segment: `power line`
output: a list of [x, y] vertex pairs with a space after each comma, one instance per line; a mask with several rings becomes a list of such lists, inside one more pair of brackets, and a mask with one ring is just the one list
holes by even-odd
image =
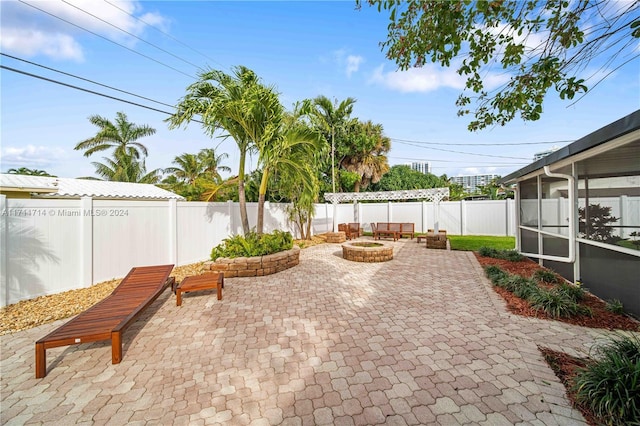
[[19, 2], [42, 12], [46, 14], [78, 28], [96, 36], [136, 54], [159, 64], [163, 66], [173, 70], [190, 78], [195, 79], [197, 78], [169, 65], [155, 59], [149, 56], [128, 47], [83, 27], [38, 7], [28, 3], [23, 0], [18, 0]]
[[[114, 100], [136, 106], [150, 110], [168, 115], [173, 115], [173, 113], [137, 103], [125, 99], [119, 98], [109, 95], [84, 88], [66, 83], [60, 81], [37, 75], [13, 68], [0, 64], [0, 68], [5, 69], [10, 71], [28, 76], [46, 81], [92, 94]], [[202, 123], [202, 121], [193, 119], [191, 121]]]
[[197, 65], [176, 55], [171, 52], [156, 45], [124, 29], [119, 27], [114, 24], [107, 21], [77, 6], [70, 3], [66, 0], [62, 0], [62, 2], [88, 15], [129, 35], [163, 52], [168, 54], [181, 61], [188, 64], [200, 69], [201, 68]]
[[176, 42], [192, 51], [220, 65], [224, 68], [229, 68], [204, 53], [183, 42], [170, 34], [138, 17], [130, 13], [124, 9], [113, 3], [108, 0], [103, 0], [103, 1], [127, 15], [131, 17], [153, 29], [157, 31]]
[[406, 144], [419, 147], [425, 149], [433, 150], [437, 151], [454, 153], [467, 155], [484, 156], [482, 157], [499, 158], [513, 159], [522, 160], [528, 160], [527, 158], [519, 157], [505, 156], [485, 154], [472, 153], [468, 152], [458, 151], [439, 148], [422, 146], [408, 143]]
[[410, 140], [394, 138], [389, 138], [393, 141], [403, 144], [418, 146], [414, 144], [431, 145], [437, 145], [460, 146], [508, 146], [531, 145], [540, 145], [557, 144], [570, 143], [574, 141], [572, 140], [549, 141], [543, 142], [531, 142], [509, 143], [460, 143], [438, 142], [433, 142]]
[[[460, 160], [440, 160], [422, 159], [403, 157], [399, 157], [391, 156], [387, 159], [405, 160], [419, 162], [442, 163], [456, 163], [460, 164]], [[492, 162], [474, 161], [474, 164], [484, 164], [506, 166], [512, 166], [525, 165], [530, 163], [518, 162], [502, 163], [496, 162]]]
[[58, 73], [94, 84], [100, 86], [136, 97], [142, 99], [172, 108], [175, 106], [166, 103], [154, 100], [150, 98], [135, 94], [131, 92], [120, 89], [104, 84], [95, 81], [53, 68], [40, 64], [20, 58], [7, 54], [0, 52], [0, 55], [16, 60], [20, 61], [42, 68]]

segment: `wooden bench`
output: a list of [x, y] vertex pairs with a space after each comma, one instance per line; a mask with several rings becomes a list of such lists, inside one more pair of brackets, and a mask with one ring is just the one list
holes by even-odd
[[182, 302], [182, 293], [215, 289], [217, 290], [217, 300], [222, 300], [222, 290], [224, 287], [224, 273], [220, 272], [213, 273], [207, 273], [199, 275], [185, 277], [180, 284], [175, 287], [176, 301], [176, 306], [181, 306]]
[[376, 223], [378, 224], [371, 223], [372, 230], [374, 239], [380, 239], [381, 236], [392, 237], [395, 241], [400, 238], [404, 235], [409, 235], [413, 240], [415, 233], [415, 228], [414, 223], [400, 223], [380, 222]]
[[401, 223], [400, 226], [400, 238], [405, 235], [409, 236], [412, 240], [414, 238], [415, 234], [415, 224], [413, 223]]
[[112, 363], [117, 364], [121, 362], [122, 356], [122, 334], [136, 319], [168, 286], [172, 286], [175, 281], [174, 277], [169, 277], [174, 265], [161, 265], [157, 266], [134, 267], [109, 296], [61, 326], [35, 343], [35, 378], [42, 378], [46, 376], [46, 350], [51, 348], [107, 340], [111, 340], [112, 352]]

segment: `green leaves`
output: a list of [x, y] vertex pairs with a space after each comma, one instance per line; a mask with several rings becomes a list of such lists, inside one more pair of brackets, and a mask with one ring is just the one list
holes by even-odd
[[[504, 125], [519, 115], [525, 121], [537, 120], [542, 116], [544, 97], [554, 89], [562, 100], [570, 100], [579, 94], [587, 93], [588, 88], [581, 76], [593, 63], [602, 69], [615, 69], [629, 63], [628, 57], [635, 57], [636, 44], [621, 41], [640, 37], [639, 3], [580, 0], [576, 1], [550, 0], [545, 2], [508, 0], [492, 1], [442, 0], [411, 0], [404, 2], [385, 0], [368, 0], [369, 5], [376, 6], [379, 11], [388, 10], [390, 16], [387, 38], [380, 44], [387, 57], [395, 62], [401, 70], [422, 66], [430, 62], [446, 67], [456, 66], [458, 74], [466, 77], [465, 91], [456, 101], [459, 116], [474, 115], [468, 127], [472, 131], [495, 125]], [[507, 76], [508, 81], [502, 85], [493, 83], [497, 75]]]

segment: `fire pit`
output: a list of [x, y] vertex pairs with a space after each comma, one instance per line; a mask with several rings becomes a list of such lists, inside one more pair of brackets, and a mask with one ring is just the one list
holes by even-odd
[[354, 242], [347, 242], [342, 245], [343, 251], [343, 258], [347, 260], [359, 262], [365, 262], [369, 263], [374, 262], [381, 262], [388, 261], [393, 259], [393, 247], [387, 243], [377, 242], [356, 241]]

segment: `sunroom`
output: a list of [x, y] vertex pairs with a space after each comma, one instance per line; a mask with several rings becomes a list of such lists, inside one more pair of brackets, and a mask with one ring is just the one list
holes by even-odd
[[640, 318], [640, 110], [638, 110], [513, 173], [499, 180], [503, 184], [516, 184], [517, 248], [522, 254], [537, 260], [544, 266], [554, 270], [569, 280], [580, 284], [605, 301], [617, 300], [623, 303], [625, 311]]

